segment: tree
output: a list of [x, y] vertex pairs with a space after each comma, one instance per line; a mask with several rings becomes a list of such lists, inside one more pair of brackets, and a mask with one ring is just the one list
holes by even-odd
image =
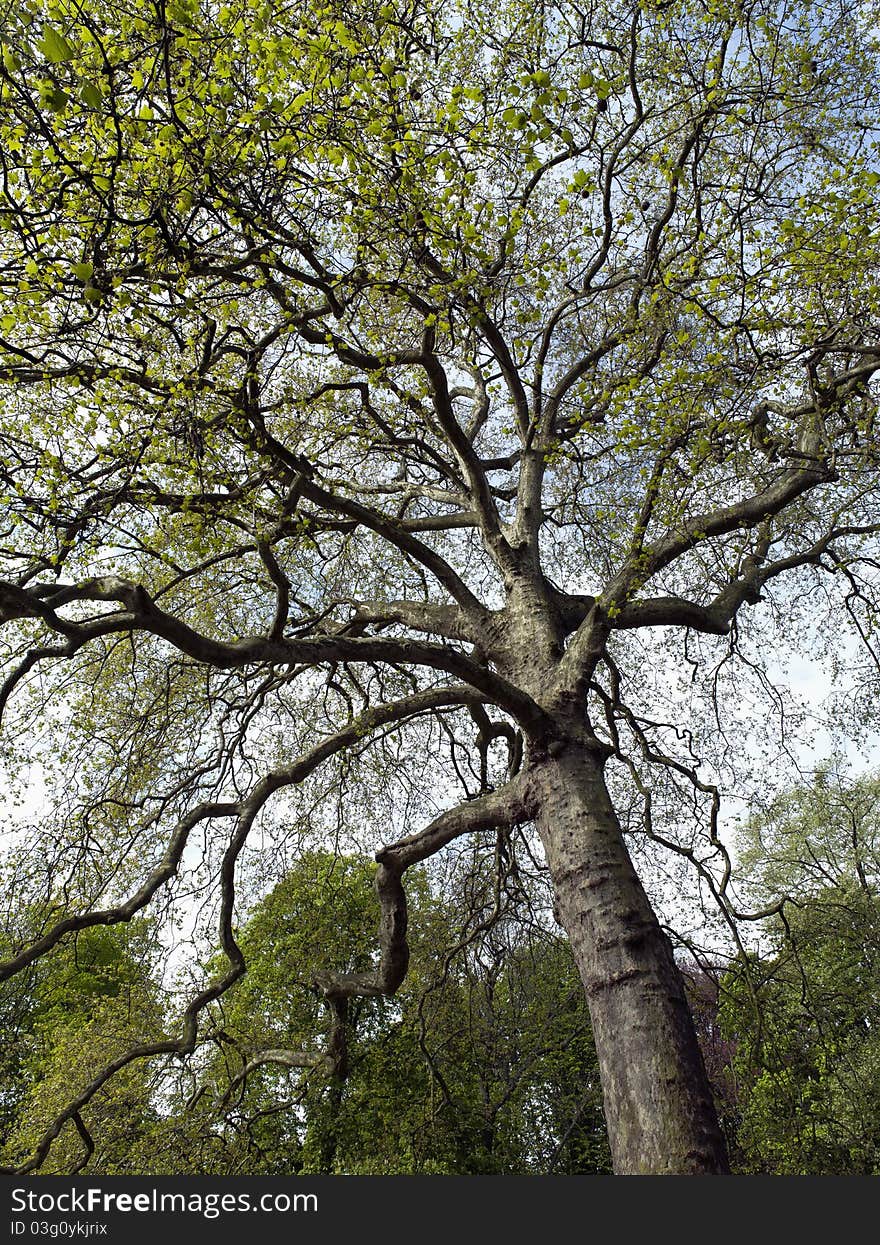
[[[5, 1162], [24, 1161], [39, 1142], [47, 1121], [67, 1104], [72, 1090], [89, 1082], [111, 1057], [127, 1050], [132, 1042], [161, 1032], [159, 988], [151, 973], [156, 956], [145, 921], [137, 921], [120, 929], [86, 928], [14, 983], [24, 989], [6, 993], [0, 1027], [4, 1077], [1, 1153]], [[79, 1171], [87, 1165], [110, 1174], [127, 1171], [158, 1119], [147, 1068], [134, 1064], [92, 1097], [60, 1131], [45, 1168], [49, 1172]]]
[[[155, 1171], [168, 1161], [162, 1151], [171, 1143], [171, 1170], [236, 1174], [339, 1172], [348, 1174], [481, 1173], [607, 1170], [608, 1160], [596, 1062], [585, 1001], [566, 941], [540, 919], [541, 895], [535, 879], [508, 876], [504, 897], [496, 896], [494, 870], [468, 860], [472, 896], [464, 930], [457, 928], [463, 910], [433, 892], [421, 870], [410, 877], [410, 909], [416, 917], [409, 976], [393, 1003], [381, 998], [356, 1001], [346, 1019], [346, 1064], [335, 1078], [321, 1075], [324, 1048], [336, 1019], [313, 982], [318, 972], [354, 970], [379, 916], [373, 884], [376, 866], [361, 858], [312, 851], [255, 908], [238, 937], [250, 970], [214, 1008], [205, 1048], [213, 1051], [202, 1071], [198, 1094], [187, 1084], [171, 1108], [145, 1170]], [[483, 894], [472, 891], [475, 877], [483, 877]], [[186, 1147], [174, 1146], [175, 1135], [186, 1135]]]
[[[236, 894], [302, 841], [324, 843], [348, 821], [379, 861], [380, 949], [368, 968], [318, 977], [332, 1007], [397, 992], [408, 970], [406, 871], [462, 838], [535, 824], [590, 1008], [616, 1172], [722, 1172], [728, 1164], [677, 964], [631, 851], [645, 840], [692, 863], [731, 923], [737, 918], [718, 824], [719, 792], [698, 764], [729, 749], [724, 729], [675, 732], [662, 705], [663, 634], [719, 693], [745, 635], [792, 634], [805, 595], [871, 636], [876, 509], [875, 374], [878, 368], [877, 21], [872, 4], [707, 0], [600, 4], [391, 0], [388, 4], [161, 1], [133, 11], [110, 0], [30, 0], [3, 17], [0, 367], [6, 518], [0, 604], [7, 639], [6, 738], [26, 751], [29, 731], [58, 727], [57, 815], [64, 868], [84, 872], [81, 907], [5, 963], [3, 977], [25, 970], [72, 929], [129, 919], [148, 906], [213, 895], [227, 967], [194, 987], [175, 1035], [131, 1048], [131, 1061], [195, 1051], [205, 1010], [247, 970], [235, 933]], [[126, 1065], [120, 1055], [59, 1113], [43, 1140]]]
[[776, 800], [768, 812], [747, 827], [745, 864], [757, 899], [779, 908], [769, 929], [769, 947], [729, 973], [722, 986], [722, 1023], [736, 1040], [735, 1068], [739, 1085], [739, 1140], [746, 1170], [779, 1174], [876, 1174], [880, 1169], [880, 1043], [876, 1034], [880, 1017], [880, 905], [878, 861], [877, 777], [849, 781], [829, 767], [819, 770], [813, 783]]

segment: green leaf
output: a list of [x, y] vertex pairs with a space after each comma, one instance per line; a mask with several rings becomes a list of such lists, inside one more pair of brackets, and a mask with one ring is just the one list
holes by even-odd
[[50, 92], [45, 101], [55, 114], [63, 113], [69, 101], [69, 96], [63, 89], [57, 88]]
[[60, 63], [68, 61], [74, 58], [76, 54], [76, 50], [65, 38], [60, 32], [47, 23], [43, 27], [43, 37], [37, 48], [50, 63]]
[[89, 262], [76, 263], [71, 265], [71, 270], [74, 276], [81, 281], [86, 282], [90, 279], [93, 274], [93, 265]]
[[103, 96], [100, 87], [94, 83], [86, 83], [81, 90], [81, 99], [87, 106], [96, 109], [102, 106]]

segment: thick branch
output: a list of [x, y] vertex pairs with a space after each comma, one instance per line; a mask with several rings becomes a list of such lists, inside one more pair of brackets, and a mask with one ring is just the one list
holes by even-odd
[[320, 983], [327, 997], [377, 996], [394, 994], [404, 979], [409, 961], [409, 949], [406, 938], [407, 924], [407, 906], [401, 877], [407, 869], [435, 854], [449, 843], [465, 834], [491, 829], [529, 819], [535, 811], [527, 780], [525, 773], [515, 778], [504, 787], [441, 814], [420, 832], [379, 850], [375, 855], [379, 865], [375, 884], [381, 907], [379, 936], [381, 961], [372, 973], [326, 975]]
[[[818, 461], [813, 466], [786, 470], [767, 488], [734, 504], [683, 521], [679, 531], [669, 533], [651, 545], [646, 546], [638, 558], [629, 560], [610, 582], [606, 591], [586, 615], [560, 663], [556, 684], [560, 694], [581, 696], [604, 651], [608, 635], [632, 606], [631, 597], [640, 585], [694, 547], [707, 539], [761, 523], [784, 510], [791, 502], [818, 485], [834, 478], [834, 473]], [[735, 584], [724, 608], [736, 610], [747, 597], [746, 592], [738, 602]], [[654, 626], [663, 614], [661, 607], [649, 608], [641, 616], [654, 618]], [[686, 602], [682, 616], [697, 621], [696, 607]], [[708, 616], [709, 630], [713, 629], [712, 619]]]
[[[406, 638], [319, 636], [274, 639], [252, 636], [229, 642], [209, 638], [158, 607], [143, 587], [117, 576], [108, 576], [64, 589], [55, 600], [39, 601], [41, 617], [52, 627], [83, 642], [105, 634], [141, 630], [166, 640], [183, 653], [197, 661], [221, 669], [235, 669], [254, 664], [282, 665], [315, 664], [330, 661], [374, 661], [398, 664], [417, 664], [458, 676], [514, 716], [526, 728], [537, 727], [544, 717], [533, 699], [484, 665], [451, 646], [430, 644]], [[58, 617], [53, 606], [74, 601], [116, 601], [126, 606], [126, 613], [112, 614], [93, 622], [76, 625]]]

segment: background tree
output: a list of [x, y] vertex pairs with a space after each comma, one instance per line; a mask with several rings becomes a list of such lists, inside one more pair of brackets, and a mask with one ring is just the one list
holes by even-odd
[[880, 1169], [880, 1038], [880, 896], [878, 892], [878, 781], [874, 776], [851, 782], [830, 768], [819, 772], [813, 784], [778, 800], [767, 814], [749, 825], [747, 861], [756, 899], [783, 904], [769, 929], [769, 943], [745, 965], [733, 970], [723, 984], [721, 1016], [728, 1034], [735, 1039], [740, 1118], [738, 1140], [746, 1170], [779, 1174], [876, 1174]]
[[337, 1018], [327, 1007], [314, 981], [324, 972], [354, 971], [379, 917], [373, 882], [376, 867], [363, 859], [311, 852], [256, 908], [239, 935], [250, 969], [212, 1013], [199, 1091], [183, 1090], [186, 1107], [173, 1108], [147, 1164], [179, 1170], [233, 1174], [328, 1172], [371, 1174], [431, 1172], [460, 1174], [607, 1170], [609, 1162], [595, 1054], [585, 1002], [565, 939], [549, 929], [539, 889], [520, 875], [497, 886], [491, 851], [476, 868], [467, 862], [468, 915], [462, 929], [462, 903], [449, 904], [433, 893], [421, 871], [411, 877], [410, 908], [417, 920], [408, 979], [394, 1000], [359, 1000], [346, 1016], [346, 1066], [328, 1079], [323, 1073]]
[[[878, 367], [877, 16], [871, 4], [676, 0], [669, 4], [484, 3], [278, 4], [165, 0], [134, 12], [109, 0], [33, 0], [3, 16], [0, 372], [6, 509], [0, 601], [8, 674], [0, 699], [13, 769], [36, 732], [57, 732], [55, 837], [23, 836], [16, 860], [57, 851], [50, 868], [76, 880], [77, 907], [0, 969], [3, 979], [25, 970], [75, 929], [127, 920], [151, 904], [195, 929], [217, 922], [225, 963], [219, 976], [195, 982], [173, 1032], [114, 1058], [49, 1121], [23, 1171], [43, 1163], [59, 1129], [132, 1062], [194, 1052], [205, 1012], [247, 969], [236, 934], [236, 897], [284, 871], [302, 846], [338, 842], [354, 802], [363, 848], [376, 853], [381, 936], [369, 967], [321, 977], [330, 1008], [396, 993], [409, 964], [405, 872], [462, 837], [535, 823], [590, 1008], [616, 1172], [719, 1172], [728, 1164], [671, 943], [643, 886], [651, 856], [690, 862], [731, 925], [737, 917], [718, 823], [721, 781], [753, 764], [735, 716], [755, 662], [743, 648], [756, 620], [791, 639], [820, 605], [870, 636], [877, 521], [874, 375]], [[677, 666], [696, 675], [684, 731], [667, 706]], [[683, 646], [669, 667], [655, 628]]]
[[[128, 1050], [131, 1044], [162, 1032], [158, 985], [154, 977], [155, 948], [145, 921], [137, 921], [121, 928], [87, 928], [13, 982], [18, 989], [5, 992], [0, 1034], [4, 1071], [2, 1154], [8, 1164], [26, 1159], [38, 1142], [46, 1123], [113, 1057]], [[98, 1092], [62, 1128], [43, 1169], [49, 1172], [75, 1172], [87, 1166], [113, 1175], [129, 1171], [144, 1160], [138, 1158], [158, 1120], [150, 1069], [134, 1064]]]

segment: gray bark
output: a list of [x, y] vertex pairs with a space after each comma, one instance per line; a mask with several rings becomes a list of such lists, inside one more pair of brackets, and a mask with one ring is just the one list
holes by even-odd
[[670, 946], [633, 867], [603, 778], [601, 757], [574, 744], [542, 764], [538, 772], [540, 809], [537, 819], [555, 889], [559, 916], [567, 931], [588, 998], [602, 1080], [605, 1113], [616, 1174], [725, 1174], [728, 1170], [727, 1155], [681, 977]]

